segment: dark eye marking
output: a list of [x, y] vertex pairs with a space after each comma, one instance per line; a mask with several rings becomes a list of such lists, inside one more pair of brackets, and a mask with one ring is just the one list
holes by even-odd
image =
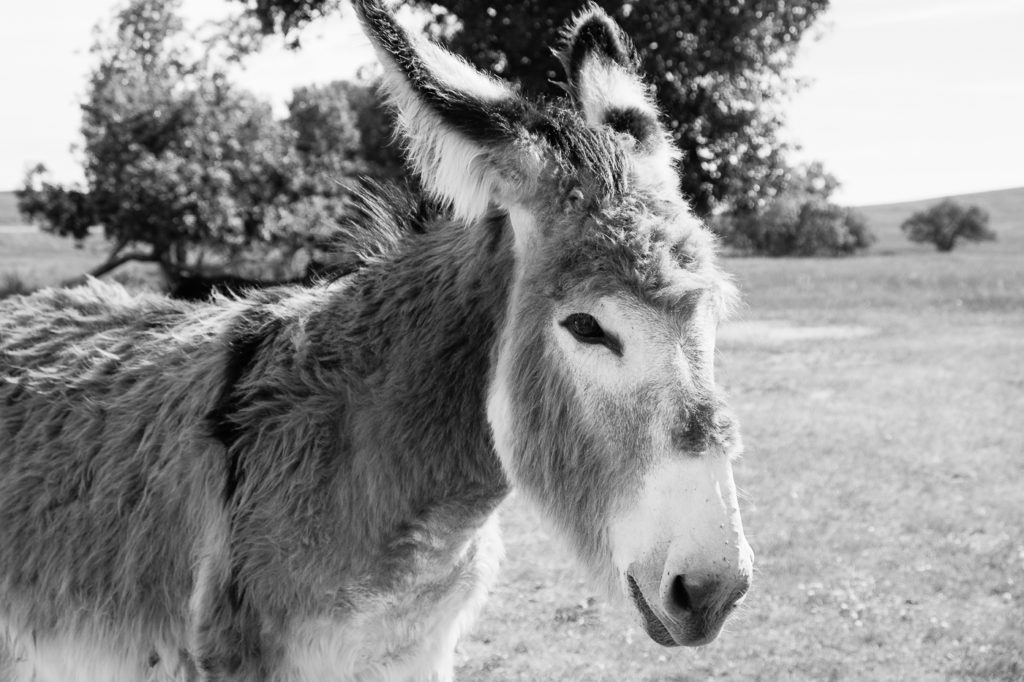
[[618, 356], [622, 357], [622, 346], [620, 341], [613, 335], [606, 332], [592, 315], [581, 313], [573, 313], [559, 323], [568, 330], [578, 342], [590, 345], [602, 345], [606, 347]]

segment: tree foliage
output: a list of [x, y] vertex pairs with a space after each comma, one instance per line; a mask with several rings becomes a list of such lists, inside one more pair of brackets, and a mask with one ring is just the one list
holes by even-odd
[[92, 50], [97, 64], [89, 80], [82, 121], [87, 192], [49, 186], [32, 177], [21, 192], [21, 210], [61, 234], [63, 228], [52, 220], [56, 196], [79, 197], [86, 204], [79, 213], [100, 223], [113, 246], [109, 261], [93, 273], [99, 274], [127, 260], [157, 261], [169, 279], [213, 253], [230, 253], [267, 237], [264, 231], [268, 211], [284, 198], [297, 165], [289, 130], [274, 120], [269, 105], [232, 86], [224, 73], [194, 49], [176, 12], [179, 1], [135, 0], [117, 14], [111, 35], [99, 39]]
[[975, 205], [965, 206], [951, 199], [947, 199], [922, 211], [915, 213], [900, 226], [903, 231], [911, 241], [935, 244], [939, 251], [948, 252], [953, 250], [958, 240], [972, 241], [976, 242], [996, 240], [996, 234], [989, 226], [989, 215], [984, 209]]
[[[790, 71], [797, 44], [828, 5], [828, 0], [660, 0], [656, 2], [628, 2], [624, 0], [597, 0], [635, 41], [646, 73], [655, 86], [671, 134], [684, 154], [679, 183], [699, 214], [706, 215], [720, 205], [752, 210], [779, 191], [785, 183], [786, 145], [780, 140], [783, 118], [779, 103], [796, 85]], [[545, 47], [558, 44], [561, 25], [585, 4], [579, 0], [527, 0], [505, 3], [483, 3], [472, 0], [403, 0], [404, 4], [418, 5], [434, 12], [433, 32], [443, 34], [453, 15], [461, 27], [451, 36], [451, 47], [478, 65], [520, 83], [525, 92], [547, 96], [560, 94], [556, 81], [563, 79], [559, 63]], [[330, 0], [241, 0], [257, 18], [266, 31], [294, 29], [330, 6]]]
[[25, 179], [24, 187], [16, 192], [19, 211], [31, 219], [39, 219], [49, 231], [57, 235], [81, 240], [87, 237], [90, 229], [96, 222], [92, 204], [88, 193], [76, 188], [67, 188], [48, 181], [48, 173], [45, 165], [39, 164], [29, 171]]
[[[402, 153], [394, 135], [393, 121], [374, 83], [337, 81], [321, 86], [297, 87], [289, 104], [288, 124], [295, 134], [295, 148], [308, 178], [316, 183], [302, 193], [330, 194], [337, 185], [336, 178], [357, 176], [376, 178], [393, 177], [401, 172], [403, 165]], [[325, 182], [333, 184], [333, 188], [323, 186]]]

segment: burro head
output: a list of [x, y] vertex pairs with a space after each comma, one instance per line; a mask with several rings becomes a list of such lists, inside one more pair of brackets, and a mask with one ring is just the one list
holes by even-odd
[[568, 24], [559, 54], [565, 67], [567, 98], [562, 102], [538, 104], [430, 42], [406, 34], [376, 2], [356, 2], [357, 10], [386, 67], [385, 87], [398, 112], [403, 137], [423, 182], [471, 229], [486, 215], [507, 215], [513, 236], [515, 264], [504, 324], [495, 348], [487, 411], [497, 453], [507, 476], [567, 536], [583, 564], [634, 606], [639, 620], [653, 640], [665, 645], [699, 645], [714, 640], [725, 619], [749, 589], [753, 556], [743, 533], [731, 465], [741, 448], [737, 425], [716, 386], [714, 372], [715, 330], [733, 298], [733, 287], [715, 265], [713, 239], [680, 196], [674, 167], [677, 157], [629, 43], [614, 22], [599, 9], [590, 7]]

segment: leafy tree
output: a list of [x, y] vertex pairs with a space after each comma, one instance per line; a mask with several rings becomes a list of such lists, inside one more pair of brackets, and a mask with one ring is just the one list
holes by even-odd
[[293, 46], [299, 46], [298, 29], [312, 20], [338, 10], [341, 4], [340, 0], [239, 0], [246, 5], [249, 16], [255, 18], [263, 34], [280, 33], [289, 37]]
[[[57, 233], [83, 237], [89, 223], [100, 223], [113, 245], [108, 260], [90, 274], [99, 275], [131, 259], [158, 262], [169, 280], [212, 255], [224, 256], [274, 236], [266, 232], [268, 210], [287, 200], [297, 163], [291, 131], [273, 118], [269, 105], [232, 86], [224, 74], [202, 54], [194, 54], [177, 12], [178, 0], [135, 0], [117, 14], [111, 37], [99, 39], [92, 51], [97, 59], [82, 109], [87, 193], [47, 184], [37, 171], [19, 194], [21, 210]], [[66, 218], [60, 206], [74, 203], [74, 219]]]
[[788, 194], [808, 198], [816, 198], [827, 202], [841, 185], [837, 178], [826, 170], [822, 162], [814, 161], [807, 164], [794, 166], [787, 170], [783, 191]]
[[309, 250], [328, 235], [346, 207], [345, 179], [355, 175], [396, 173], [401, 163], [398, 150], [386, 143], [391, 132], [375, 89], [368, 84], [340, 84], [296, 90], [287, 120], [275, 120], [269, 105], [231, 84], [225, 72], [227, 62], [213, 52], [224, 46], [201, 46], [185, 29], [177, 13], [180, 0], [134, 0], [117, 14], [113, 27], [93, 48], [97, 63], [82, 105], [86, 190], [50, 184], [43, 168], [33, 170], [19, 194], [20, 210], [56, 234], [84, 237], [92, 225], [101, 225], [113, 245], [108, 260], [90, 273], [98, 276], [132, 259], [159, 263], [169, 284], [220, 264], [244, 269], [244, 255], [256, 264], [249, 277], [288, 277], [288, 272], [268, 272], [300, 250]]
[[903, 231], [912, 242], [934, 243], [939, 251], [948, 252], [953, 250], [958, 239], [977, 242], [996, 239], [996, 234], [989, 226], [989, 214], [977, 205], [964, 206], [951, 199], [946, 199], [941, 202], [914, 214], [900, 226]]
[[375, 83], [336, 81], [326, 85], [302, 87], [295, 90], [289, 108], [287, 123], [295, 133], [295, 147], [306, 173], [306, 179], [313, 184], [301, 190], [302, 194], [336, 195], [341, 187], [337, 179], [356, 176], [377, 178], [394, 177], [400, 173], [404, 163], [401, 151], [394, 139], [392, 121]]
[[[828, 0], [666, 0], [643, 2], [597, 0], [636, 42], [644, 69], [656, 87], [657, 95], [666, 113], [669, 130], [685, 156], [680, 169], [680, 185], [700, 215], [707, 215], [719, 205], [752, 210], [779, 191], [784, 184], [786, 145], [779, 140], [783, 119], [779, 103], [797, 85], [789, 72], [798, 42], [828, 5]], [[543, 46], [557, 44], [559, 27], [584, 4], [579, 0], [527, 0], [505, 3], [483, 3], [472, 0], [402, 0], [404, 4], [417, 5], [433, 11], [432, 33], [446, 34], [454, 16], [461, 27], [451, 38], [451, 47], [478, 65], [519, 82], [526, 92], [550, 96], [560, 93], [555, 81], [562, 78], [560, 64]], [[240, 0], [266, 31], [291, 31], [336, 4], [331, 0]]]

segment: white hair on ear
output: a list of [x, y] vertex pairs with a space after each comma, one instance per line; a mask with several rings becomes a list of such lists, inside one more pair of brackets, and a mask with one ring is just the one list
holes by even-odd
[[678, 186], [678, 176], [674, 167], [680, 155], [678, 149], [670, 143], [663, 128], [658, 123], [659, 111], [648, 87], [634, 72], [597, 55], [589, 55], [581, 66], [576, 87], [579, 104], [585, 119], [591, 125], [604, 125], [609, 113], [628, 111], [652, 121], [650, 138], [637, 141], [637, 162], [633, 167], [633, 173], [640, 184], [661, 191], [674, 191]]
[[[413, 164], [428, 189], [439, 199], [450, 204], [456, 219], [472, 222], [484, 215], [497, 192], [500, 179], [496, 166], [488, 156], [494, 152], [467, 138], [449, 125], [417, 93], [386, 50], [378, 49], [379, 56], [386, 65], [384, 87], [393, 105], [398, 110], [398, 120]], [[484, 103], [508, 100], [517, 96], [507, 85], [479, 71], [463, 59], [424, 39], [410, 36], [410, 41], [423, 64], [438, 85]]]
[[492, 102], [510, 99], [517, 96], [507, 84], [480, 71], [467, 61], [432, 42], [419, 36], [411, 36], [410, 40], [420, 58], [435, 80], [453, 90], [464, 93], [478, 100]]
[[577, 86], [580, 104], [586, 121], [593, 125], [605, 124], [605, 115], [611, 109], [632, 109], [657, 119], [658, 112], [646, 86], [637, 76], [621, 66], [592, 55], [587, 58], [580, 69]]
[[678, 191], [679, 185], [679, 176], [676, 168], [680, 155], [677, 147], [666, 139], [662, 138], [658, 141], [653, 141], [642, 150], [638, 151], [639, 157], [632, 165], [632, 173], [639, 185], [658, 191], [673, 192]]

